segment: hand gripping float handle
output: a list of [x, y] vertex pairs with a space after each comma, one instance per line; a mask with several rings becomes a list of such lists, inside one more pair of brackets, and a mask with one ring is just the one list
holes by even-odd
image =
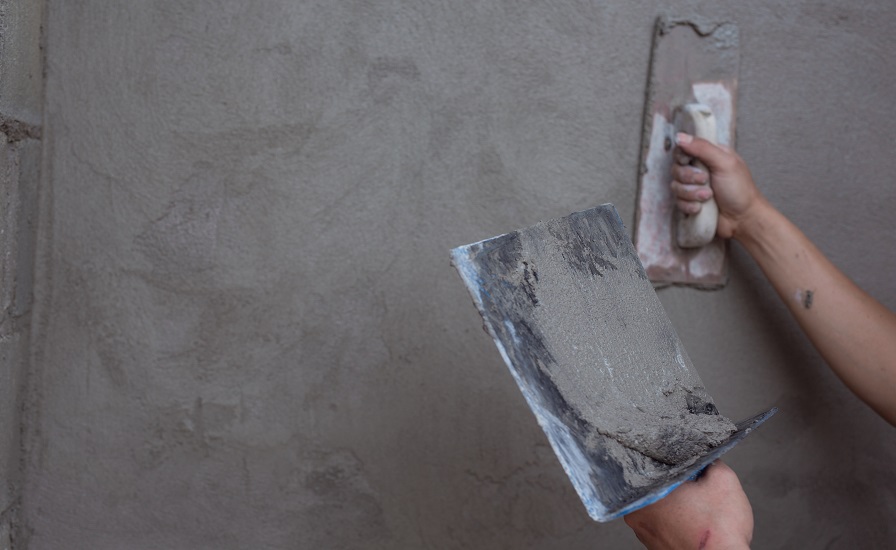
[[[696, 214], [687, 214], [679, 211], [677, 225], [677, 245], [682, 248], [698, 248], [709, 244], [715, 236], [718, 220], [718, 207], [715, 200], [711, 198], [702, 204], [701, 210]], [[718, 143], [716, 119], [709, 107], [698, 103], [692, 103], [684, 106], [678, 111], [679, 121], [678, 125], [679, 130], [709, 141], [714, 144]], [[690, 164], [708, 172], [707, 167], [700, 162], [695, 160]]]

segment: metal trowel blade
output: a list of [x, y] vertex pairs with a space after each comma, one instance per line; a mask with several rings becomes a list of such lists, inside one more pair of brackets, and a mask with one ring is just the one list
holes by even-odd
[[740, 423], [715, 445], [672, 465], [648, 456], [651, 449], [636, 449], [639, 436], [646, 426], [660, 430], [659, 446], [678, 444], [677, 438], [696, 435], [680, 427], [688, 422], [710, 420], [686, 415], [717, 412], [661, 305], [614, 206], [605, 205], [452, 250], [452, 259], [502, 356], [592, 519], [608, 522], [661, 497], [727, 451], [772, 414], [773, 410]]

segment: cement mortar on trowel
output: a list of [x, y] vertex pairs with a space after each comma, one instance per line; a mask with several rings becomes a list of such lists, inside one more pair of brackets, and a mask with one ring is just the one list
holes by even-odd
[[565, 239], [549, 238], [559, 229], [548, 226], [545, 232], [521, 234], [522, 257], [535, 280], [531, 286], [537, 306], [531, 311], [555, 360], [544, 367], [564, 399], [589, 425], [588, 445], [593, 446], [600, 435], [609, 437], [651, 459], [643, 461], [640, 468], [626, 472], [627, 481], [635, 486], [651, 483], [654, 473], [667, 472], [671, 466], [686, 466], [724, 440], [735, 431], [734, 423], [718, 413], [670, 325], [659, 329], [655, 319], [666, 317], [661, 304], [647, 281], [641, 281], [643, 270], [635, 257], [623, 254], [597, 261], [604, 268], [586, 279], [577, 270], [573, 256], [581, 251], [562, 246]]

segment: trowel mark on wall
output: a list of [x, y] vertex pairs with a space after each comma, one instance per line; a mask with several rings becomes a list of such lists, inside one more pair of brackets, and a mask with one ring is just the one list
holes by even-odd
[[[302, 453], [298, 470], [289, 475], [284, 486], [285, 492], [299, 496], [300, 507], [290, 520], [305, 524], [298, 530], [299, 540], [313, 547], [376, 547], [377, 543], [391, 540], [393, 536], [385, 517], [379, 495], [369, 485], [364, 464], [355, 453], [347, 449], [335, 450], [318, 450]], [[343, 529], [316, 531], [310, 528], [315, 524], [343, 525]]]
[[154, 269], [161, 275], [185, 271], [195, 272], [213, 268], [218, 235], [218, 224], [223, 203], [217, 196], [176, 200], [172, 202], [161, 217], [151, 222], [143, 232], [134, 239], [135, 246], [152, 264]]
[[196, 460], [208, 458], [213, 451], [214, 443], [225, 440], [227, 436], [241, 421], [244, 412], [242, 403], [238, 401], [226, 402], [207, 401], [197, 396], [191, 404], [187, 403], [173, 404], [159, 409], [149, 423], [145, 432], [143, 445], [133, 454], [142, 468], [155, 469], [170, 461]]

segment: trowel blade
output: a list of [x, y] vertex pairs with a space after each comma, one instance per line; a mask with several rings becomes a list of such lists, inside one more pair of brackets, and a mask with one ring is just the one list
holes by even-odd
[[641, 165], [635, 231], [636, 247], [648, 275], [656, 286], [679, 284], [711, 289], [723, 286], [727, 281], [727, 242], [718, 238], [702, 248], [684, 249], [677, 246], [674, 231], [675, 200], [669, 188], [677, 129], [674, 120], [675, 112], [688, 103], [705, 104], [712, 110], [718, 129], [717, 143], [734, 147], [739, 58], [737, 26], [732, 23], [693, 19], [670, 19], [662, 16], [656, 23], [642, 138]]
[[[605, 522], [657, 500], [736, 444], [774, 411], [735, 426], [720, 416], [702, 384], [661, 305], [613, 205], [605, 205], [452, 250], [452, 260], [468, 288], [488, 330], [592, 519]], [[712, 443], [704, 446], [704, 439], [717, 426], [731, 426]]]

